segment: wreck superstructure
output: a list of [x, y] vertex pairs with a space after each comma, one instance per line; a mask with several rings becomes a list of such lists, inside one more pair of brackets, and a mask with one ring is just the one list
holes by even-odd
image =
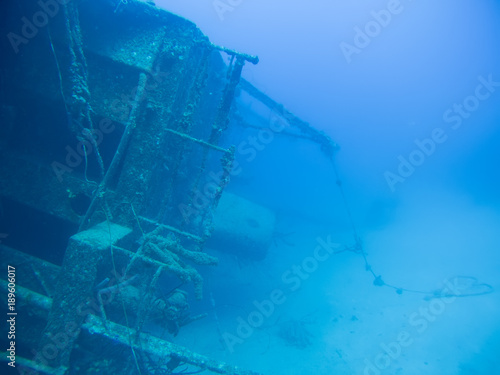
[[[174, 336], [181, 326], [204, 316], [192, 316], [188, 309], [187, 294], [203, 299], [203, 279], [197, 268], [217, 264], [216, 256], [205, 251], [205, 243], [236, 249], [254, 259], [262, 259], [274, 225], [272, 212], [239, 198], [222, 193], [237, 167], [235, 143], [242, 132], [270, 132], [317, 142], [328, 156], [338, 147], [326, 136], [302, 121], [240, 77], [245, 64], [257, 64], [258, 58], [214, 45], [191, 22], [141, 1], [90, 1], [86, 0], [34, 2], [9, 0], [2, 7], [2, 47], [0, 107], [0, 195], [2, 202], [2, 264], [17, 266], [17, 307], [25, 316], [17, 344], [18, 364], [23, 372], [91, 374], [83, 358], [97, 356], [109, 344], [123, 348], [126, 364], [117, 362], [117, 357], [101, 358], [96, 366], [111, 373], [120, 367], [135, 372], [173, 371], [183, 364], [218, 374], [254, 374], [199, 355], [143, 330], [149, 324], [163, 325]], [[273, 116], [248, 115], [249, 109], [237, 109], [238, 96], [249, 97]], [[252, 217], [224, 220], [236, 205], [243, 205]], [[160, 281], [167, 277], [174, 287], [166, 294], [159, 292]]]

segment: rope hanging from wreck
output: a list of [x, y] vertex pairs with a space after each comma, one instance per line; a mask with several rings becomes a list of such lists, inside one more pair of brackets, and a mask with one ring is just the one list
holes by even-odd
[[79, 231], [83, 230], [97, 206], [99, 199], [103, 197], [107, 187], [117, 171], [128, 144], [133, 131], [136, 125], [136, 120], [139, 104], [142, 100], [147, 82], [147, 77], [145, 73], [140, 73], [136, 94], [123, 135], [122, 136], [116, 152], [107, 171], [98, 187], [95, 191], [90, 205], [79, 225]]
[[[139, 375], [142, 375], [139, 365], [136, 353], [134, 348], [132, 334], [129, 321], [127, 312], [125, 306], [124, 299], [120, 297], [121, 305], [124, 314], [126, 325], [126, 329], [128, 336], [128, 343], [131, 350], [136, 368]], [[110, 253], [114, 275], [118, 275], [114, 256], [112, 235], [111, 231], [110, 220], [105, 210], [103, 210], [105, 214], [106, 218], [109, 239]], [[103, 323], [108, 331], [109, 329], [105, 315], [103, 315]], [[117, 284], [118, 292], [121, 293], [121, 288], [122, 284]], [[104, 312], [102, 301], [101, 302], [101, 311]], [[139, 334], [139, 331], [136, 332]]]
[[68, 117], [69, 126], [70, 130], [76, 134], [78, 140], [85, 144], [85, 142], [90, 143], [95, 152], [101, 178], [104, 176], [104, 164], [94, 137], [94, 129], [91, 117], [90, 92], [88, 85], [88, 76], [86, 59], [83, 50], [83, 42], [80, 28], [78, 8], [76, 4], [71, 2], [62, 6], [64, 17], [64, 32], [63, 37], [65, 41], [64, 45], [68, 48], [66, 52], [69, 58], [68, 63], [63, 65], [67, 79], [66, 89], [68, 93], [64, 94], [62, 77], [60, 67], [49, 30], [49, 41], [56, 60], [56, 67], [58, 71], [65, 109]]

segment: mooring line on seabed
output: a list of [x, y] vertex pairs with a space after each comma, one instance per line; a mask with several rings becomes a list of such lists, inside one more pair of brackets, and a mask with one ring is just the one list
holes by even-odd
[[451, 284], [444, 288], [431, 291], [405, 288], [386, 283], [382, 278], [382, 275], [378, 275], [373, 269], [367, 258], [367, 255], [364, 249], [363, 243], [353, 219], [352, 212], [348, 203], [344, 189], [332, 153], [330, 159], [334, 171], [336, 182], [335, 182], [339, 189], [349, 222], [352, 228], [355, 243], [351, 246], [345, 246], [344, 250], [360, 254], [363, 258], [365, 265], [365, 270], [371, 273], [374, 279], [372, 285], [379, 286], [383, 286], [391, 288], [395, 290], [397, 294], [403, 294], [403, 292], [418, 294], [424, 294], [426, 300], [437, 298], [462, 297], [467, 297], [485, 295], [494, 292], [494, 288], [490, 284], [478, 282], [477, 278], [470, 276], [457, 276], [446, 279], [446, 283]]

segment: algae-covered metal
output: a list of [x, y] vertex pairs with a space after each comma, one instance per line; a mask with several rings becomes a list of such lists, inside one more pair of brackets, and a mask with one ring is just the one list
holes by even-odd
[[[23, 373], [90, 374], [96, 369], [109, 374], [121, 367], [131, 373], [174, 373], [183, 364], [218, 374], [255, 374], [204, 357], [145, 331], [149, 324], [161, 324], [174, 335], [184, 325], [207, 315], [191, 315], [187, 296], [204, 299], [204, 283], [199, 267], [217, 265], [217, 258], [204, 248], [213, 233], [218, 204], [235, 167], [235, 146], [228, 140], [248, 125], [234, 104], [241, 90], [274, 111], [290, 126], [284, 134], [310, 139], [330, 151], [336, 148], [332, 140], [305, 124], [240, 77], [246, 63], [257, 64], [257, 57], [213, 45], [193, 23], [144, 2], [129, 0], [3, 1], [0, 17], [1, 48], [0, 133], [0, 171], [1, 223], [10, 234], [1, 246], [2, 262], [17, 262], [25, 276], [19, 282], [19, 298], [31, 319], [23, 323], [34, 333], [19, 346], [18, 363]], [[257, 230], [258, 221], [245, 217], [249, 230], [235, 234], [227, 224], [215, 237], [220, 244], [229, 239], [232, 247], [249, 237], [258, 259], [264, 258], [274, 224], [273, 214], [261, 209], [269, 218], [262, 229]], [[159, 286], [165, 278], [173, 284], [167, 293]], [[117, 351], [105, 351], [112, 342]]]

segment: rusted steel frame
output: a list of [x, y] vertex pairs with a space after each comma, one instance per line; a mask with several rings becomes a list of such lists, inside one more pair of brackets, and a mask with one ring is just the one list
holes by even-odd
[[236, 147], [232, 145], [229, 149], [230, 153], [223, 156], [221, 160], [222, 167], [223, 169], [223, 173], [216, 190], [210, 210], [206, 210], [204, 213], [202, 223], [205, 227], [201, 229], [204, 235], [203, 242], [202, 246], [207, 239], [211, 236], [213, 229], [213, 217], [210, 213], [215, 211], [217, 207], [225, 187], [229, 183], [230, 179], [230, 175], [233, 168]]
[[[226, 130], [229, 122], [229, 114], [232, 102], [233, 102], [235, 90], [241, 77], [241, 74], [245, 61], [243, 57], [237, 55], [235, 65], [230, 65], [227, 70], [231, 72], [229, 82], [226, 84], [212, 128], [208, 143], [213, 145], [217, 145], [224, 130]], [[205, 170], [208, 156], [208, 149], [205, 147], [203, 154], [202, 161], [194, 183], [191, 189], [191, 194], [189, 204], [192, 204], [202, 176]], [[218, 197], [213, 197], [219, 200], [223, 187], [228, 183], [223, 180], [228, 180], [229, 172], [224, 171], [224, 179], [222, 179], [218, 188]], [[212, 210], [212, 208], [217, 206], [217, 203], [213, 204], [214, 200], [211, 205], [207, 205], [206, 210], [202, 214], [204, 218], [206, 217], [208, 212]], [[200, 230], [203, 234], [207, 227], [202, 219], [200, 224], [201, 226]]]
[[136, 126], [136, 120], [139, 110], [139, 106], [142, 101], [144, 95], [147, 82], [147, 78], [146, 74], [141, 72], [139, 75], [139, 79], [136, 93], [133, 104], [125, 129], [111, 163], [103, 179], [95, 191], [90, 205], [79, 226], [79, 231], [83, 230], [88, 222], [91, 216], [95, 210], [99, 201], [103, 197], [110, 182], [116, 173], [127, 148], [133, 132]]
[[195, 138], [183, 133], [181, 133], [172, 129], [166, 129], [164, 130], [187, 140], [197, 143], [205, 147], [211, 148], [217, 151], [219, 151], [225, 153], [230, 153], [230, 151], [221, 147], [209, 143], [199, 139]]
[[221, 51], [231, 56], [235, 56], [243, 59], [250, 62], [255, 65], [259, 62], [259, 60], [258, 56], [248, 55], [250, 54], [241, 53], [231, 49], [222, 46], [218, 46], [213, 44], [211, 45], [216, 49]]
[[183, 231], [175, 227], [164, 224], [159, 223], [155, 221], [142, 216], [137, 217], [141, 220], [145, 221], [158, 227], [175, 233], [196, 241], [200, 243], [204, 242], [204, 239], [198, 236], [188, 232]]
[[106, 338], [112, 342], [119, 343], [125, 346], [132, 346], [136, 351], [150, 353], [162, 358], [174, 357], [182, 362], [189, 364], [214, 373], [226, 375], [259, 375], [257, 372], [242, 370], [235, 366], [231, 366], [211, 359], [193, 352], [181, 346], [158, 338], [145, 333], [140, 333], [135, 341], [131, 343], [129, 338], [135, 334], [134, 330], [125, 327], [116, 323], [110, 322], [110, 331], [106, 330], [100, 319], [90, 314], [83, 328], [92, 335], [98, 335]]
[[[240, 116], [234, 113], [233, 117], [237, 120], [236, 124], [242, 127], [254, 129], [259, 130], [269, 130], [269, 128], [253, 125], [247, 122]], [[277, 134], [286, 136], [294, 138], [308, 140], [317, 143], [315, 138], [309, 135], [305, 135], [292, 133], [285, 131], [280, 131]]]
[[[193, 115], [200, 102], [202, 89], [206, 84], [209, 57], [213, 47], [202, 44], [203, 52], [203, 56], [201, 62], [196, 62], [197, 69], [195, 78], [189, 92], [187, 100], [181, 115], [176, 112], [170, 120], [168, 125], [165, 129], [165, 131], [178, 136], [182, 134], [184, 139], [192, 138], [191, 141], [195, 139], [187, 134], [191, 131], [193, 123]], [[158, 221], [162, 221], [165, 215], [166, 209], [172, 205], [172, 194], [183, 158], [185, 154], [186, 144], [182, 143], [175, 154], [177, 156], [173, 165], [169, 166], [171, 172], [170, 183], [166, 189], [162, 202], [160, 202], [160, 209], [156, 218]], [[176, 98], [173, 105], [180, 105], [179, 101], [181, 97], [181, 86], [179, 86], [177, 91]], [[188, 116], [183, 116], [188, 108]], [[171, 128], [175, 123], [177, 130]], [[195, 45], [194, 48], [199, 48], [201, 45]]]
[[244, 79], [241, 79], [240, 83], [240, 87], [250, 95], [267, 106], [270, 110], [275, 110], [277, 114], [281, 116], [285, 119], [292, 125], [297, 127], [304, 133], [310, 136], [311, 140], [321, 145], [323, 149], [329, 156], [339, 149], [338, 144], [333, 141], [328, 135], [312, 127], [306, 122], [298, 118], [281, 105], [256, 88], [250, 83]]

